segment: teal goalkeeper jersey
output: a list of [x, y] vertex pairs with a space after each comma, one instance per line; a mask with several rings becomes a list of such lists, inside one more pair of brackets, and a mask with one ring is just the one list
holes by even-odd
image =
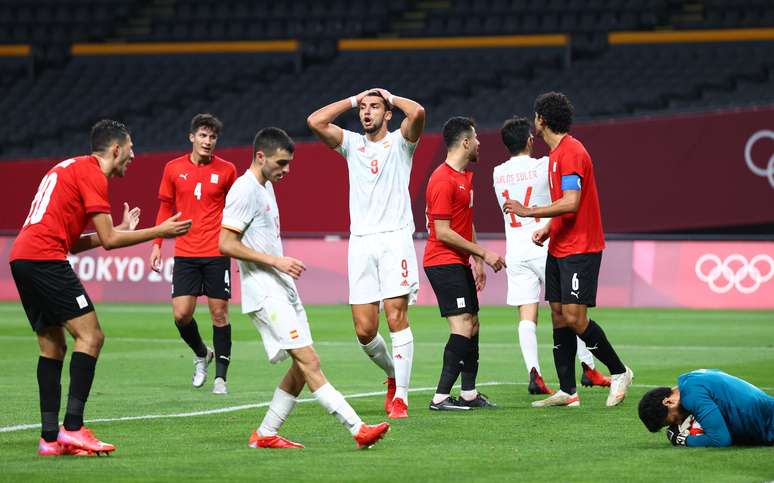
[[755, 386], [741, 379], [718, 370], [699, 369], [679, 376], [680, 404], [687, 412], [692, 414], [702, 427], [704, 434], [687, 437], [686, 444], [693, 447], [712, 446], [717, 447], [728, 446], [732, 444], [753, 445], [774, 445], [774, 399]]

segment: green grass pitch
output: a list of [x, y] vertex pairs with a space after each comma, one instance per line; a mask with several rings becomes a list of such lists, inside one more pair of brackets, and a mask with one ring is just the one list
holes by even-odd
[[[100, 304], [97, 309], [106, 338], [86, 414], [91, 426], [99, 437], [118, 446], [113, 456], [96, 458], [43, 458], [35, 456], [38, 428], [7, 430], [13, 426], [39, 423], [36, 376], [37, 344], [19, 304], [0, 304], [0, 352], [2, 360], [0, 419], [0, 479], [8, 481], [56, 479], [73, 481], [174, 480], [203, 481], [401, 481], [774, 481], [774, 448], [695, 449], [672, 448], [663, 434], [648, 434], [635, 413], [639, 397], [653, 385], [674, 385], [679, 374], [697, 368], [716, 367], [741, 377], [774, 394], [774, 311], [701, 311], [666, 309], [593, 309], [593, 317], [602, 325], [624, 361], [635, 370], [635, 384], [621, 407], [605, 408], [606, 388], [580, 389], [581, 408], [532, 409], [526, 387], [526, 373], [518, 346], [515, 311], [506, 307], [483, 307], [481, 315], [480, 389], [499, 405], [499, 409], [458, 414], [432, 413], [426, 408], [437, 381], [448, 328], [433, 306], [410, 309], [415, 351], [408, 419], [394, 422], [388, 437], [369, 451], [357, 451], [348, 433], [314, 401], [300, 402], [280, 433], [307, 446], [304, 450], [257, 450], [247, 447], [247, 439], [261, 420], [274, 389], [288, 363], [270, 366], [256, 330], [236, 306], [232, 307], [233, 347], [228, 396], [211, 395], [212, 376], [201, 390], [191, 387], [191, 353], [177, 335], [167, 305], [130, 304]], [[347, 306], [309, 306], [307, 310], [324, 372], [367, 422], [383, 421], [383, 373], [369, 362], [356, 343]], [[549, 385], [556, 387], [548, 314], [542, 310], [538, 333], [542, 369]], [[205, 306], [198, 306], [198, 322], [206, 341], [212, 341]], [[66, 364], [61, 385], [66, 398], [68, 380]]]

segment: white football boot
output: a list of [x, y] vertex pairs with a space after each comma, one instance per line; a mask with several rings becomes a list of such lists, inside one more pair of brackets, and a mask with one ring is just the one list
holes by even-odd
[[208, 346], [206, 357], [194, 357], [194, 371], [192, 379], [192, 385], [197, 388], [201, 387], [207, 379], [208, 370], [208, 366], [214, 358], [214, 353]]
[[532, 402], [531, 405], [537, 408], [555, 406], [580, 407], [580, 401], [577, 392], [573, 394], [569, 394], [561, 390], [559, 390], [548, 398]]
[[213, 383], [213, 387], [212, 394], [224, 395], [228, 394], [227, 384], [225, 380], [220, 377], [216, 377]]
[[626, 371], [621, 374], [611, 375], [611, 380], [610, 391], [606, 403], [606, 407], [612, 407], [621, 403], [625, 397], [628, 389], [632, 383], [634, 375], [633, 371], [626, 365]]

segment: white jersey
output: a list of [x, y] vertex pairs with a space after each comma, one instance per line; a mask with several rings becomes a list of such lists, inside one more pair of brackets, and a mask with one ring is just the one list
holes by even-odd
[[[237, 229], [241, 232], [241, 243], [256, 251], [276, 256], [284, 256], [280, 234], [279, 212], [271, 182], [267, 181], [265, 186], [261, 185], [251, 171], [248, 170], [236, 180], [227, 194], [222, 223], [225, 227]], [[292, 303], [300, 302], [297, 290], [292, 277], [272, 267], [260, 264], [238, 260], [240, 272], [242, 307], [243, 313], [250, 313], [262, 308], [266, 299], [270, 295], [276, 297], [286, 297]]]
[[350, 231], [352, 235], [365, 235], [392, 231], [408, 227], [413, 234], [414, 228], [409, 189], [409, 184], [413, 155], [417, 145], [406, 140], [399, 129], [388, 133], [386, 137], [377, 142], [370, 142], [365, 135], [343, 130], [342, 144], [335, 149], [346, 158], [349, 174], [349, 187]]
[[[495, 167], [493, 173], [493, 182], [495, 192], [500, 208], [508, 198], [521, 202], [524, 206], [546, 206], [551, 204], [548, 170], [549, 157], [543, 157], [538, 159], [525, 155], [519, 155], [511, 158], [507, 161]], [[542, 248], [534, 244], [531, 240], [533, 233], [547, 224], [551, 218], [519, 217], [515, 215], [503, 213], [506, 237], [506, 260], [509, 264], [521, 261], [529, 260], [546, 256], [547, 248], [547, 241]]]

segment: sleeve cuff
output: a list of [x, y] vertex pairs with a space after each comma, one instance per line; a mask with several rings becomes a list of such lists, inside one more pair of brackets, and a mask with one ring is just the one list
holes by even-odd
[[242, 222], [240, 220], [224, 218], [221, 223], [221, 227], [225, 228], [238, 233], [242, 233], [246, 225]]
[[111, 210], [109, 205], [90, 205], [92, 206], [86, 206], [84, 211], [88, 214], [97, 213], [111, 213]]

